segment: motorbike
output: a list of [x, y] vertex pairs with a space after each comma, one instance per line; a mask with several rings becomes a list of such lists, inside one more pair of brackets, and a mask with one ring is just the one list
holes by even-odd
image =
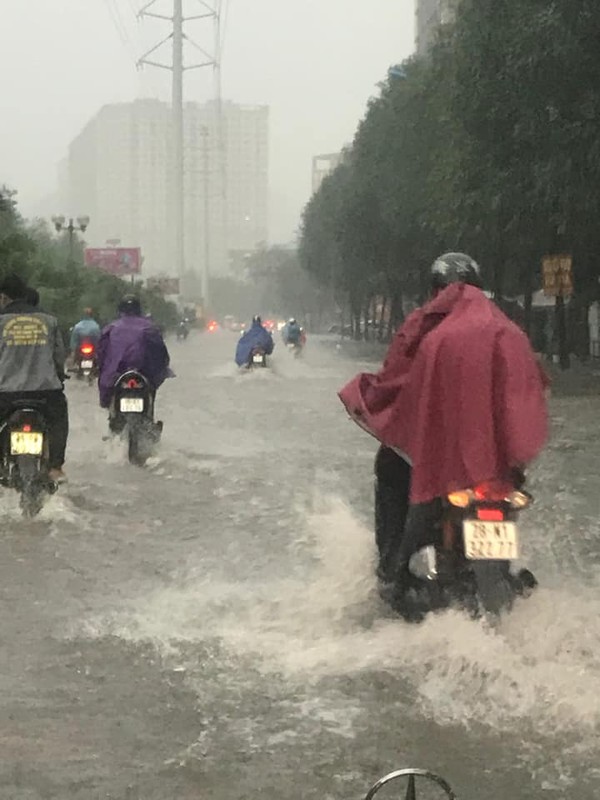
[[44, 412], [45, 406], [44, 401], [29, 401], [16, 402], [6, 418], [0, 422], [0, 485], [16, 490], [20, 496], [20, 505], [23, 515], [28, 518], [33, 518], [41, 511], [46, 495], [54, 494], [59, 486], [49, 478], [49, 453], [48, 426]]
[[119, 377], [115, 382], [109, 420], [110, 429], [113, 434], [119, 435], [127, 441], [128, 449], [128, 457], [131, 464], [142, 467], [151, 456], [162, 435], [163, 425], [161, 421], [154, 422], [154, 405], [155, 393], [145, 376], [135, 370], [130, 370]]
[[181, 324], [177, 329], [176, 338], [177, 336], [177, 341], [183, 341], [187, 340], [189, 333], [189, 329], [186, 324]]
[[97, 376], [96, 347], [94, 343], [85, 341], [77, 347], [74, 359], [74, 366], [73, 370], [78, 380], [86, 380], [91, 386]]
[[249, 361], [247, 365], [247, 369], [262, 368], [267, 368], [267, 356], [265, 351], [263, 348], [257, 347], [252, 350]]
[[395, 610], [408, 621], [419, 622], [430, 612], [454, 606], [462, 607], [475, 617], [482, 615], [495, 618], [510, 610], [517, 597], [528, 597], [538, 584], [530, 570], [511, 571], [512, 563], [520, 557], [518, 522], [520, 512], [532, 503], [533, 497], [521, 488], [499, 481], [491, 481], [467, 490], [450, 493], [441, 503], [441, 515], [431, 530], [424, 533], [422, 544], [409, 561], [409, 578], [403, 582], [402, 591], [392, 590], [391, 603]]

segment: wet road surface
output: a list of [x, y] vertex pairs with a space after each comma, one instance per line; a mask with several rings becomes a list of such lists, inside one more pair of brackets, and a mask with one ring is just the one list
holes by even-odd
[[68, 466], [70, 481], [32, 523], [21, 520], [15, 496], [0, 494], [0, 587], [3, 611], [0, 626], [0, 799], [5, 800], [159, 800], [275, 798], [359, 799], [381, 774], [402, 766], [424, 766], [445, 775], [463, 800], [589, 800], [599, 795], [600, 649], [599, 549], [600, 489], [600, 398], [567, 398], [553, 401], [554, 440], [531, 477], [537, 504], [522, 521], [527, 560], [543, 587], [494, 632], [452, 611], [414, 628], [389, 617], [374, 595], [371, 519], [373, 441], [346, 419], [334, 392], [363, 365], [340, 358], [331, 348], [313, 341], [302, 362], [277, 348], [273, 370], [240, 376], [231, 362], [235, 338], [223, 332], [170, 343], [177, 377], [159, 393], [159, 415], [166, 423], [159, 455], [143, 470], [128, 466], [122, 445], [101, 441], [107, 426], [93, 390], [72, 381], [69, 390], [72, 425]]

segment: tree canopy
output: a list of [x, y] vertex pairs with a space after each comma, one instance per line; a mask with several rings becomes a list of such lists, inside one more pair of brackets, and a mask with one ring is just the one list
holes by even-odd
[[429, 265], [442, 251], [465, 249], [482, 264], [487, 285], [497, 296], [527, 294], [541, 287], [541, 260], [546, 254], [567, 252], [573, 256], [576, 295], [590, 299], [598, 288], [600, 240], [600, 48], [600, 5], [593, 0], [462, 0], [455, 22], [441, 29], [431, 50], [425, 58], [412, 58], [391, 71], [370, 103], [341, 165], [325, 181], [304, 209], [299, 250], [302, 267], [348, 307], [361, 335], [375, 297], [387, 299], [395, 323], [401, 318], [404, 301], [424, 294]]

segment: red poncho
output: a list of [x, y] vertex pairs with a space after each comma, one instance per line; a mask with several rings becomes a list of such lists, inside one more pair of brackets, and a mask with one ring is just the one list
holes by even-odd
[[352, 417], [386, 445], [403, 451], [412, 461], [411, 503], [423, 503], [442, 496], [453, 490], [469, 488], [485, 480], [509, 478], [511, 468], [528, 464], [540, 453], [547, 436], [547, 416], [544, 379], [526, 335], [475, 287], [454, 283], [422, 308], [411, 314], [394, 338], [381, 371], [376, 374], [361, 373], [342, 389], [339, 396]]

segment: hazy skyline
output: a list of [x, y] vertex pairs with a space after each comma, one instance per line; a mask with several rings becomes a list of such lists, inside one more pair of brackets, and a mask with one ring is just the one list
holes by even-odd
[[[270, 237], [273, 242], [291, 240], [299, 222], [299, 214], [310, 193], [312, 155], [337, 150], [350, 141], [367, 102], [389, 66], [412, 53], [414, 38], [414, 10], [412, 0], [301, 0], [228, 0], [222, 75], [223, 97], [240, 103], [267, 104], [271, 107], [270, 146]], [[3, 76], [0, 140], [0, 181], [17, 189], [21, 208], [25, 215], [38, 213], [45, 198], [56, 190], [57, 164], [66, 154], [69, 143], [103, 104], [151, 96], [169, 99], [170, 73], [147, 68], [140, 72], [135, 67], [136, 58], [168, 32], [167, 25], [154, 20], [136, 24], [134, 12], [143, 2], [136, 0], [4, 0], [0, 33], [0, 66]], [[206, 71], [186, 73], [186, 99], [203, 102], [211, 97], [211, 75]], [[211, 48], [211, 32], [207, 24], [195, 24], [189, 31], [206, 50]], [[187, 13], [193, 12], [198, 0], [185, 0]], [[156, 7], [168, 12], [170, 0], [160, 0]], [[71, 213], [85, 213], [85, 209], [55, 209]]]

